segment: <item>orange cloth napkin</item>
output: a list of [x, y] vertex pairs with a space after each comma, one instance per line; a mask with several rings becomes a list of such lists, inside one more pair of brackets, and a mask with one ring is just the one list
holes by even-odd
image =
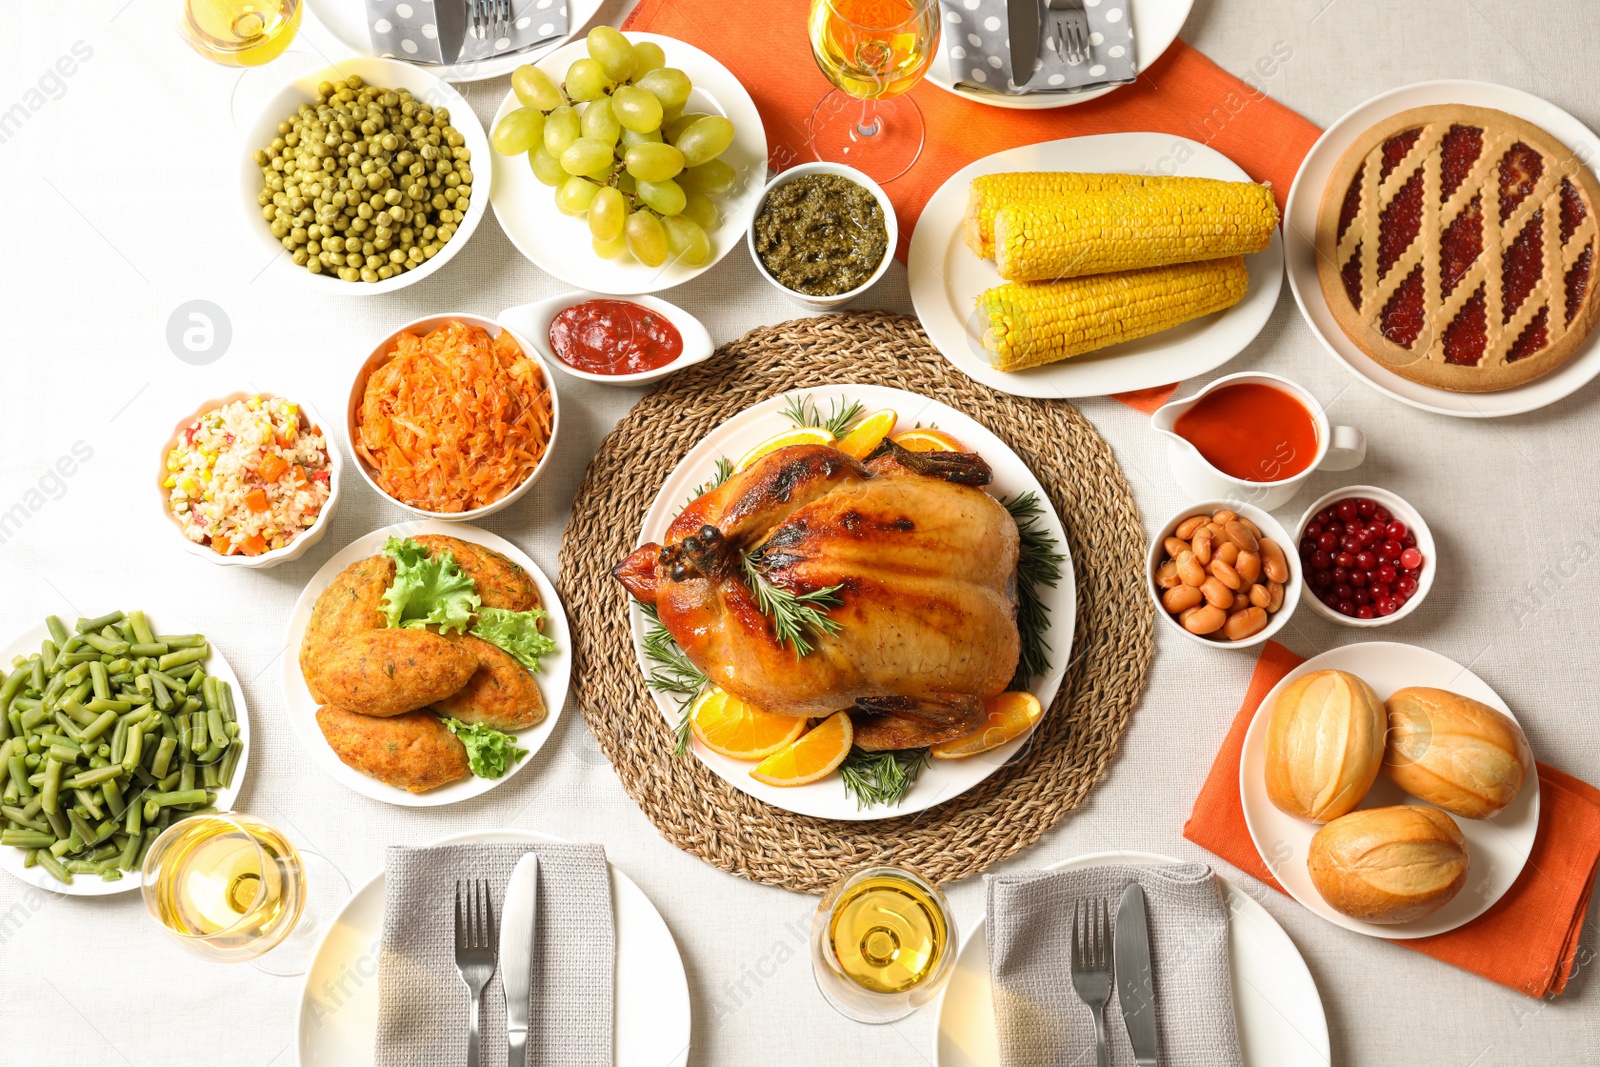
[[[1519, 879], [1493, 907], [1475, 920], [1446, 934], [1392, 942], [1418, 951], [1536, 998], [1562, 993], [1573, 970], [1580, 935], [1600, 863], [1600, 790], [1555, 768], [1539, 763], [1540, 821], [1533, 850]], [[1241, 752], [1247, 728], [1266, 694], [1304, 658], [1269, 640], [1260, 655], [1243, 702], [1184, 828], [1184, 836], [1267, 884], [1282, 891], [1255, 849], [1243, 816], [1238, 787]]]

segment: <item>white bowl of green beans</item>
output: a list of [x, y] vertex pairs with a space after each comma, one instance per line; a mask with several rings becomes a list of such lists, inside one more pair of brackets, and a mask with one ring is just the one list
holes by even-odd
[[0, 861], [0, 868], [38, 888], [72, 895], [99, 896], [139, 889], [143, 857], [162, 829], [192, 813], [230, 810], [246, 775], [250, 728], [238, 679], [203, 635], [160, 630], [140, 611], [67, 621], [52, 616], [0, 649]]

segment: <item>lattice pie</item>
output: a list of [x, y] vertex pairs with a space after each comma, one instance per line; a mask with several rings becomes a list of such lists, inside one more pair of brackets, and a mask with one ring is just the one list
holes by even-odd
[[1600, 184], [1574, 155], [1545, 131], [1523, 120], [1496, 110], [1455, 105], [1425, 107], [1402, 112], [1366, 130], [1341, 158], [1323, 194], [1316, 235], [1320, 285], [1345, 334], [1368, 355], [1405, 378], [1452, 391], [1485, 392], [1517, 386], [1555, 369], [1578, 348], [1600, 314], [1595, 292]]

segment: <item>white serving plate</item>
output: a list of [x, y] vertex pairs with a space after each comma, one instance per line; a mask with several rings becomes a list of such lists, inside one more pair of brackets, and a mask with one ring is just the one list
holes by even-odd
[[[373, 1062], [379, 1007], [378, 963], [385, 893], [385, 874], [380, 871], [354, 893], [335, 917], [317, 947], [305, 977], [297, 1011], [295, 1048], [298, 1067], [346, 1067]], [[691, 1005], [682, 961], [670, 930], [644, 892], [614, 864], [609, 864], [616, 939], [614, 1011], [616, 1067], [682, 1067], [687, 1061], [691, 1037]], [[552, 835], [515, 830], [460, 833], [431, 843], [435, 846], [474, 843], [565, 843]]]
[[[1295, 945], [1268, 912], [1253, 897], [1218, 875], [1229, 917], [1229, 948], [1235, 1017], [1245, 1067], [1326, 1067], [1331, 1061], [1326, 1018], [1315, 983]], [[984, 919], [963, 937], [955, 971], [939, 1002], [935, 1058], [936, 1067], [998, 1067], [1001, 1062], [995, 1025]], [[1048, 866], [1048, 870], [1071, 870], [1106, 864], [1176, 864], [1180, 860], [1148, 852], [1103, 852], [1076, 857]], [[1075, 1062], [1086, 1063], [1093, 1050], [1086, 1050]], [[1106, 1025], [1122, 1025], [1117, 1018]]]
[[1349, 111], [1324, 132], [1302, 161], [1285, 209], [1286, 256], [1290, 286], [1304, 318], [1325, 349], [1358, 380], [1384, 394], [1421, 410], [1458, 417], [1485, 418], [1517, 414], [1547, 406], [1574, 393], [1600, 374], [1600, 331], [1593, 332], [1564, 363], [1543, 376], [1515, 388], [1483, 393], [1452, 392], [1408, 380], [1368, 357], [1344, 333], [1324, 298], [1317, 275], [1315, 243], [1316, 222], [1324, 188], [1340, 157], [1365, 130], [1387, 117], [1412, 108], [1442, 104], [1459, 104], [1496, 109], [1536, 124], [1591, 164], [1600, 154], [1600, 138], [1573, 115], [1538, 97], [1506, 86], [1466, 80], [1444, 80], [1412, 84], [1381, 94]]
[[[1193, 0], [1105, 0], [1129, 9], [1137, 70], [1142, 74], [1162, 56], [1176, 38], [1192, 8]], [[1039, 93], [1020, 96], [1009, 96], [956, 87], [957, 76], [945, 42], [941, 38], [927, 75], [927, 81], [965, 99], [1000, 108], [1034, 110], [1065, 107], [1098, 98], [1122, 86], [1108, 86], [1077, 94], [1059, 93]], [[1039, 37], [1041, 49], [1049, 33], [1047, 12], [1046, 20], [1041, 26]], [[1088, 6], [1099, 6], [1100, 0], [1093, 0]], [[1007, 28], [1003, 25], [997, 32], [1004, 34]]]
[[[738, 173], [738, 183], [732, 192], [711, 198], [721, 214], [721, 223], [709, 235], [713, 252], [706, 262], [694, 268], [671, 259], [653, 269], [627, 256], [608, 261], [593, 252], [587, 218], [563, 215], [554, 204], [555, 189], [536, 180], [525, 156], [507, 157], [491, 151], [495, 184], [490, 196], [497, 220], [518, 250], [538, 267], [576, 289], [623, 296], [652, 293], [687, 282], [715, 266], [728, 253], [744, 243], [745, 232], [760, 201], [767, 173], [767, 141], [760, 114], [746, 89], [729, 70], [695, 46], [663, 35], [629, 32], [629, 41], [653, 41], [662, 47], [668, 67], [682, 69], [695, 87], [684, 110], [724, 115], [735, 124], [735, 139], [721, 157]], [[536, 64], [560, 84], [571, 62], [588, 55], [584, 41], [575, 41], [547, 55]], [[513, 90], [507, 92], [490, 126], [521, 105]]]
[[[1169, 384], [1214, 370], [1238, 354], [1260, 332], [1275, 305], [1282, 281], [1282, 235], [1275, 233], [1268, 248], [1246, 258], [1250, 285], [1243, 300], [1233, 307], [1153, 335], [1047, 365], [1014, 372], [995, 370], [984, 352], [974, 302], [983, 291], [1003, 283], [992, 261], [978, 259], [961, 239], [969, 181], [980, 174], [1036, 170], [1177, 174], [1240, 181], [1251, 180], [1238, 165], [1206, 145], [1164, 133], [1119, 133], [1070, 138], [1005, 150], [974, 162], [951, 175], [929, 201], [913, 232], [908, 260], [908, 282], [913, 305], [931, 341], [950, 362], [974, 380], [1009, 394], [1044, 398], [1065, 398], [1109, 394]], [[1192, 153], [1183, 163], [1176, 162], [1179, 149]]]
[[[281, 660], [281, 677], [287, 716], [299, 741], [318, 766], [343, 785], [364, 796], [400, 806], [425, 807], [453, 804], [479, 796], [505, 783], [529, 766], [552, 734], [566, 701], [571, 665], [571, 633], [562, 603], [552, 583], [535, 563], [513, 543], [472, 525], [419, 519], [378, 529], [356, 540], [325, 562], [303, 590], [292, 611]], [[315, 718], [319, 705], [307, 689], [299, 665], [299, 651], [315, 600], [346, 566], [380, 552], [389, 536], [409, 537], [424, 534], [444, 535], [486, 546], [504, 555], [528, 571], [547, 617], [545, 633], [556, 642], [556, 651], [541, 659], [541, 670], [533, 676], [548, 710], [544, 721], [514, 734], [519, 746], [529, 751], [501, 779], [488, 779], [473, 775], [417, 795], [368, 777], [345, 765], [328, 745]]]
[[[602, 5], [604, 0], [541, 0], [528, 17], [536, 18], [542, 10], [567, 11], [569, 32], [564, 36], [524, 51], [496, 56], [483, 60], [438, 65], [416, 64], [421, 68], [449, 82], [472, 82], [509, 74], [517, 67], [535, 60], [569, 41], [588, 26]], [[312, 14], [343, 44], [358, 55], [371, 56], [371, 45], [365, 0], [305, 0]], [[533, 6], [535, 0], [527, 0], [527, 6]]]
[[[142, 886], [142, 870], [126, 871], [120, 880], [105, 883], [96, 875], [75, 874], [71, 885], [63, 885], [41, 867], [23, 868], [22, 849], [0, 846], [0, 869], [35, 887], [64, 895], [89, 897], [106, 896], [137, 890]], [[218, 791], [215, 807], [220, 811], [230, 811], [244, 783], [251, 752], [250, 729], [244, 687], [213, 641], [203, 666], [207, 673], [230, 684], [240, 737], [244, 744], [231, 786]], [[8, 664], [15, 655], [30, 656], [39, 652], [41, 642], [52, 635], [42, 620], [38, 625], [20, 634], [0, 649], [0, 662]], [[158, 634], [182, 634], [199, 632], [196, 628], [172, 624], [164, 614], [151, 619], [152, 629]], [[63, 617], [69, 631], [74, 633], [72, 621]]]
[[[1441, 909], [1414, 922], [1390, 925], [1373, 923], [1346, 916], [1327, 905], [1313, 884], [1306, 866], [1309, 845], [1320, 825], [1298, 819], [1274, 807], [1266, 793], [1264, 745], [1267, 722], [1277, 696], [1289, 683], [1314, 670], [1333, 669], [1346, 671], [1364, 679], [1382, 700], [1408, 685], [1434, 687], [1474, 698], [1511, 716], [1510, 708], [1481, 678], [1449, 658], [1425, 648], [1393, 642], [1368, 642], [1343, 646], [1314, 657], [1290, 672], [1266, 695], [1245, 736], [1240, 767], [1240, 791], [1244, 816], [1257, 850], [1282, 887], [1309, 910], [1348, 930], [1374, 937], [1401, 939], [1425, 937], [1453, 930], [1487, 911], [1514, 884], [1531, 852], [1538, 826], [1540, 804], [1538, 774], [1532, 773], [1514, 802], [1490, 821], [1451, 816], [1466, 838], [1470, 857], [1467, 881], [1456, 897]], [[1382, 771], [1359, 808], [1426, 803], [1402, 792]]]
[[[807, 393], [823, 412], [837, 398], [862, 401], [865, 414], [885, 408], [896, 410], [902, 431], [918, 423], [947, 431], [990, 463], [994, 475], [989, 490], [998, 496], [1034, 491], [1044, 508], [1043, 524], [1056, 539], [1064, 556], [1062, 580], [1056, 588], [1040, 590], [1050, 610], [1051, 626], [1046, 636], [1051, 649], [1051, 671], [1034, 680], [1030, 690], [1048, 710], [1062, 683], [1071, 652], [1075, 618], [1075, 579], [1064, 529], [1044, 489], [1020, 458], [995, 435], [966, 415], [939, 402], [903, 390], [848, 383], [792, 391], [754, 405], [715, 428], [692, 449], [666, 479], [646, 515], [637, 544], [660, 540], [697, 487], [709, 479], [719, 456], [735, 461], [753, 446], [793, 425], [781, 412], [789, 396]], [[1002, 766], [1026, 744], [1031, 732], [990, 751], [960, 760], [931, 760], [900, 807], [858, 809], [836, 774], [805, 786], [775, 787], [757, 781], [748, 773], [756, 764], [721, 756], [695, 741], [692, 747], [697, 758], [730, 785], [776, 807], [803, 815], [851, 821], [893, 818], [921, 811], [970, 789]], [[643, 611], [630, 601], [630, 621], [639, 669], [648, 676], [651, 666], [641, 647], [647, 624]], [[676, 725], [682, 712], [671, 694], [652, 693], [668, 724]]]

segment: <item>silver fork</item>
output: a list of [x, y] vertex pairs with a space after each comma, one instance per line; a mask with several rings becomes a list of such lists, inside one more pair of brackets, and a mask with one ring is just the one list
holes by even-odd
[[483, 880], [456, 883], [455, 937], [455, 960], [460, 976], [470, 993], [469, 1036], [467, 1067], [480, 1067], [480, 1031], [479, 1020], [482, 991], [494, 973], [496, 966], [497, 939], [491, 898], [488, 883]]
[[511, 0], [468, 0], [469, 25], [473, 37], [481, 40], [490, 38], [497, 39], [508, 35], [511, 27]]
[[1068, 64], [1075, 66], [1087, 61], [1090, 55], [1089, 24], [1083, 0], [1047, 0], [1047, 9], [1056, 15], [1052, 22], [1052, 35], [1063, 58]]
[[1108, 1052], [1104, 1016], [1104, 1009], [1112, 988], [1112, 966], [1110, 956], [1111, 937], [1109, 909], [1105, 901], [1097, 899], [1085, 905], [1081, 900], [1074, 903], [1074, 934], [1071, 949], [1071, 969], [1073, 986], [1079, 997], [1091, 1009], [1096, 1033], [1098, 1067], [1108, 1067]]

